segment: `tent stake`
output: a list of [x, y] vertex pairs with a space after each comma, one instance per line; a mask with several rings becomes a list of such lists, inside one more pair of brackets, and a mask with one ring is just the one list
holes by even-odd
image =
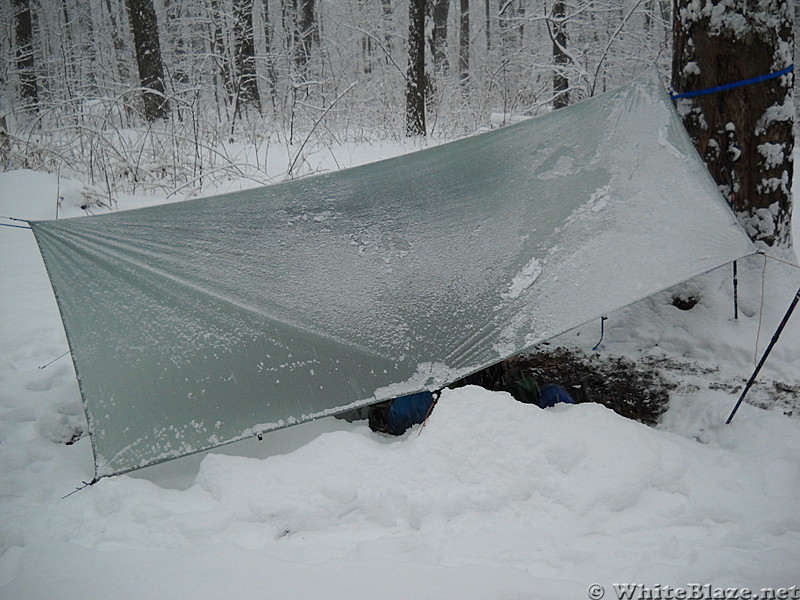
[[796, 306], [800, 300], [800, 288], [799, 288], [795, 295], [780, 324], [776, 330], [770, 342], [747, 383], [741, 395], [725, 423], [730, 424], [739, 407], [743, 401], [745, 396], [753, 384], [759, 372], [782, 332]]

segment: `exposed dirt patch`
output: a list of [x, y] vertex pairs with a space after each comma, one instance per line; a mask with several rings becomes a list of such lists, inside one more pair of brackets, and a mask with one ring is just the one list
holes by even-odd
[[649, 425], [655, 425], [667, 408], [670, 390], [677, 387], [661, 376], [658, 366], [648, 361], [635, 362], [627, 358], [590, 355], [564, 348], [544, 349], [509, 359], [456, 382], [453, 386], [473, 384], [495, 391], [503, 390], [511, 392], [519, 401], [536, 402], [516, 383], [532, 378], [540, 385], [547, 383], [556, 383], [566, 388], [576, 402], [595, 402], [606, 406], [621, 415]]

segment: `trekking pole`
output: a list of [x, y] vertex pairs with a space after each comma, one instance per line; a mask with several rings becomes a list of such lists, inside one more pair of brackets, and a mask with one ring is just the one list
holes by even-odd
[[734, 311], [734, 319], [738, 321], [738, 286], [737, 265], [737, 261], [733, 261], [733, 289]]
[[775, 344], [780, 336], [792, 313], [800, 300], [800, 288], [799, 288], [795, 295], [780, 324], [776, 330], [770, 342], [764, 352], [753, 373], [747, 383], [741, 395], [726, 421], [726, 424], [730, 424], [734, 416], [749, 390], [753, 384], [759, 372]]

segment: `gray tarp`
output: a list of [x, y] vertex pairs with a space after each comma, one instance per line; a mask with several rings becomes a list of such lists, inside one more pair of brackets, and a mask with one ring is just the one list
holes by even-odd
[[526, 122], [390, 160], [263, 188], [100, 216], [32, 223], [62, 314], [89, 423], [98, 477], [120, 473], [360, 405], [446, 384], [601, 315], [754, 251], [699, 159], [654, 71], [624, 88]]

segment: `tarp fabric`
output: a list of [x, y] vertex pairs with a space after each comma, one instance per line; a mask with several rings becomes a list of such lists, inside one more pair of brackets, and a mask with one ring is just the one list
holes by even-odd
[[618, 90], [525, 122], [378, 163], [247, 191], [91, 217], [32, 223], [60, 308], [82, 394], [99, 477], [121, 473], [289, 425], [385, 399], [435, 389], [608, 312], [754, 251], [694, 150], [654, 69], [643, 77]]

